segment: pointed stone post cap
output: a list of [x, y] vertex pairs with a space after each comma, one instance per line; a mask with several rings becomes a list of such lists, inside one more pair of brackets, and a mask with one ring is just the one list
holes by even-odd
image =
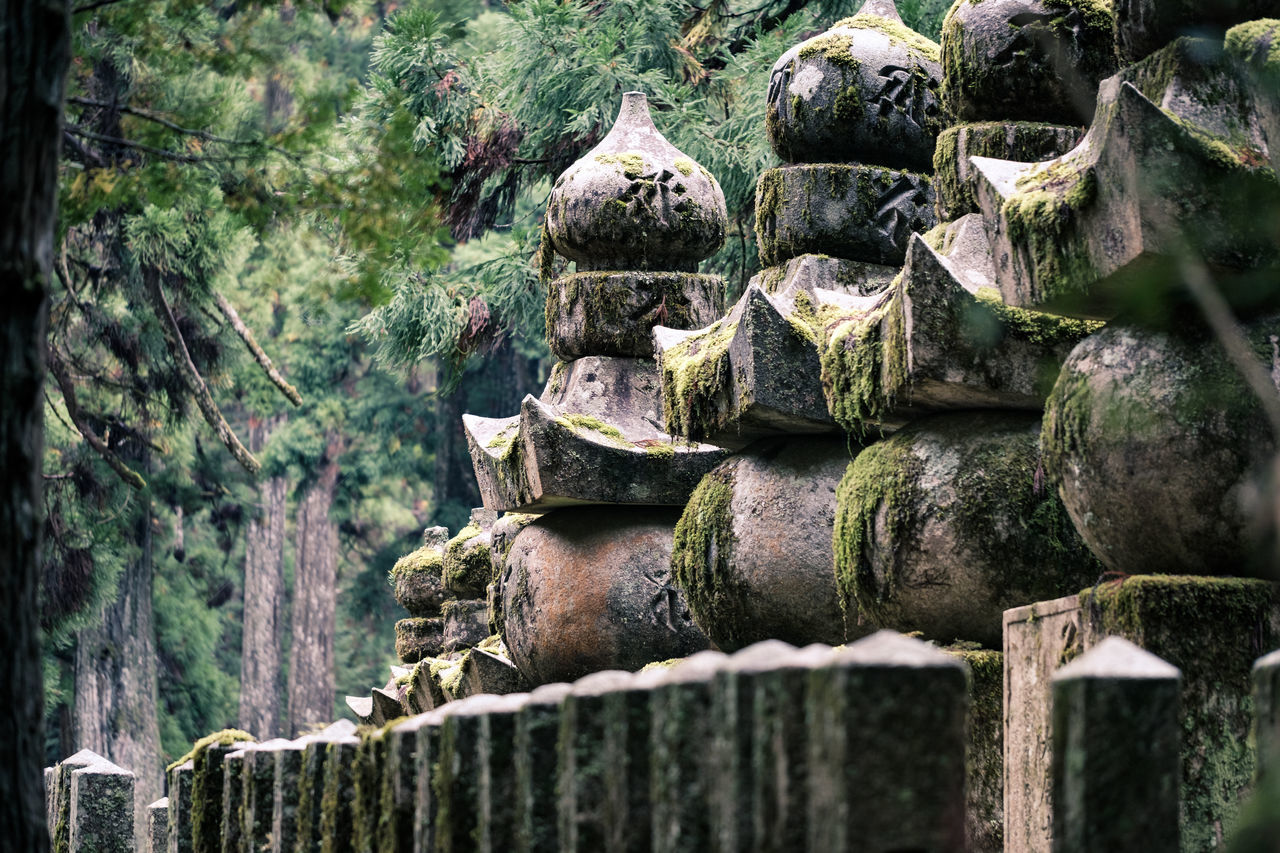
[[1175, 666], [1119, 636], [1109, 636], [1078, 658], [1058, 669], [1051, 678], [1053, 683], [1075, 679], [1181, 679], [1181, 671]]
[[832, 663], [839, 665], [863, 665], [914, 668], [936, 667], [963, 668], [964, 664], [959, 659], [945, 653], [928, 643], [885, 628], [846, 646], [833, 655]]

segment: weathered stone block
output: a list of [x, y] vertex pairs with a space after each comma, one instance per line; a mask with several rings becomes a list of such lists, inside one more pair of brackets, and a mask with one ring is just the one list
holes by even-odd
[[396, 636], [396, 654], [404, 663], [415, 663], [429, 657], [436, 657], [442, 652], [444, 638], [444, 619], [440, 617], [412, 617], [397, 621], [395, 626]]
[[849, 464], [850, 450], [845, 438], [765, 439], [725, 462], [703, 479], [676, 526], [672, 563], [673, 579], [686, 595], [694, 619], [720, 650], [732, 651], [772, 637], [797, 645], [812, 642], [839, 643], [845, 641], [845, 626], [835, 583], [832, 535], [836, 505], [836, 487]]
[[422, 714], [393, 723], [384, 733], [385, 758], [378, 796], [380, 817], [377, 824], [375, 850], [379, 853], [413, 853], [417, 796], [417, 747], [418, 729], [426, 722], [427, 714]]
[[477, 844], [482, 832], [481, 819], [482, 815], [480, 746], [483, 715], [500, 697], [477, 696], [447, 704], [439, 711], [438, 750], [431, 782], [431, 792], [434, 798], [435, 849], [441, 853], [459, 853], [479, 849]]
[[1102, 570], [1081, 540], [1056, 493], [1042, 479], [1038, 418], [1031, 414], [970, 412], [929, 417], [861, 451], [851, 464], [838, 489], [834, 537], [836, 577], [850, 631], [859, 626], [887, 627], [903, 631], [922, 631], [925, 637], [941, 641], [968, 640], [994, 646], [1000, 638], [1002, 611], [1019, 603], [1050, 598], [1091, 582]]
[[556, 367], [541, 400], [526, 396], [517, 418], [493, 419], [464, 415], [463, 420], [477, 480], [486, 506], [501, 510], [538, 511], [575, 504], [683, 505], [700, 477], [727, 454], [718, 447], [680, 443], [659, 429], [660, 403], [657, 371], [650, 361], [592, 357]]
[[965, 825], [967, 849], [970, 853], [1002, 853], [1004, 846], [1003, 774], [1004, 770], [1003, 737], [1003, 655], [998, 651], [947, 647], [942, 650], [965, 662], [969, 671], [969, 713], [966, 728], [966, 804]]
[[205, 737], [196, 742], [190, 755], [194, 768], [191, 796], [192, 820], [192, 842], [195, 853], [222, 853], [224, 763], [227, 757], [255, 739], [248, 733], [236, 730], [224, 730]]
[[479, 813], [479, 831], [475, 849], [481, 853], [507, 853], [516, 849], [519, 832], [519, 811], [516, 805], [515, 734], [517, 717], [529, 695], [521, 693], [495, 697], [470, 712], [480, 714], [480, 728], [479, 748], [476, 760], [479, 767], [478, 809]]
[[439, 728], [442, 713], [438, 710], [417, 717], [414, 763], [416, 784], [413, 847], [413, 851], [436, 851], [437, 799], [433, 790], [433, 779], [439, 759]]
[[709, 747], [716, 723], [711, 716], [713, 679], [728, 659], [723, 653], [709, 650], [693, 655], [657, 676], [650, 701], [652, 709], [652, 753], [649, 770], [653, 833], [652, 850], [656, 853], [710, 849], [712, 834], [710, 789], [714, 783]]
[[569, 273], [548, 283], [546, 327], [548, 345], [557, 357], [565, 362], [585, 356], [610, 356], [648, 358], [653, 356], [652, 328], [657, 325], [678, 329], [698, 328], [710, 324], [723, 313], [725, 281], [718, 276], [694, 273], [615, 271]]
[[1189, 0], [1117, 0], [1114, 4], [1115, 16], [1116, 51], [1123, 63], [1134, 63], [1155, 52], [1176, 38], [1189, 32], [1219, 35], [1231, 25], [1256, 19], [1276, 16], [1277, 9], [1273, 0], [1219, 0], [1211, 4]]
[[671, 583], [670, 568], [674, 528], [680, 512], [674, 509], [588, 507], [563, 509], [545, 515], [521, 531], [511, 550], [503, 583], [506, 645], [522, 674], [534, 684], [573, 679], [604, 668], [636, 669], [651, 661], [683, 656], [707, 647], [707, 638], [695, 625], [681, 592]]
[[876, 163], [924, 171], [930, 168], [934, 141], [944, 122], [940, 100], [942, 77], [938, 45], [904, 26], [891, 2], [865, 5], [856, 16], [839, 21], [826, 32], [803, 42], [784, 53], [774, 65], [769, 82], [766, 123], [771, 144], [782, 160], [812, 162], [852, 161]]
[[243, 824], [246, 789], [244, 768], [246, 749], [242, 747], [227, 754], [222, 762], [221, 814], [220, 841], [217, 850], [221, 853], [242, 853], [248, 846]]
[[354, 793], [351, 808], [351, 826], [352, 850], [356, 853], [375, 853], [381, 816], [381, 799], [385, 766], [386, 729], [362, 730], [359, 745], [352, 763], [352, 774]]
[[987, 408], [1039, 411], [1073, 345], [1102, 327], [1100, 323], [1066, 318], [1007, 306], [994, 286], [990, 246], [978, 215], [970, 215], [947, 227], [939, 251], [914, 235], [903, 272], [893, 286], [868, 306], [829, 317], [823, 330], [822, 383], [830, 410], [839, 424], [856, 435], [896, 428], [921, 415], [936, 411]]
[[733, 654], [715, 676], [710, 717], [714, 722], [709, 744], [710, 760], [709, 804], [712, 851], [774, 850], [780, 851], [804, 849], [807, 837], [808, 775], [808, 729], [803, 711], [810, 669], [830, 662], [831, 648], [817, 645], [800, 650], [778, 640], [765, 640]]
[[[1067, 360], [1047, 404], [1044, 425], [1045, 468], [1085, 542], [1109, 569], [1124, 573], [1166, 572], [1182, 574], [1266, 575], [1268, 571], [1250, 531], [1253, 514], [1248, 492], [1276, 454], [1276, 443], [1259, 400], [1210, 332], [1185, 329], [1176, 334], [1114, 325], [1078, 344]], [[1271, 350], [1280, 331], [1280, 315], [1254, 320], [1241, 328], [1250, 343], [1275, 368], [1280, 361]]]
[[1054, 851], [1085, 853], [1102, 850], [1175, 850], [1179, 845], [1179, 705], [1180, 674], [1177, 668], [1122, 638], [1113, 636], [1102, 640], [1087, 653], [1058, 670], [1052, 678], [1053, 705]]
[[356, 731], [356, 726], [348, 720], [339, 720], [320, 732], [300, 739], [304, 747], [298, 782], [297, 830], [296, 853], [321, 853], [324, 839], [324, 823], [326, 811], [326, 803], [324, 792], [330, 742], [336, 738], [352, 738]]
[[563, 704], [572, 688], [568, 683], [546, 684], [531, 692], [516, 718], [514, 762], [515, 790], [513, 797], [516, 828], [513, 849], [522, 853], [555, 853], [559, 851], [557, 786], [560, 775], [558, 750]]
[[[454, 600], [446, 602], [443, 609], [444, 627], [442, 650], [445, 653], [457, 651], [477, 645], [490, 636], [487, 602], [482, 598], [475, 600]], [[489, 571], [490, 563], [487, 542], [482, 553], [485, 563], [485, 570]]]
[[135, 777], [132, 772], [119, 767], [104, 758], [70, 770], [69, 850], [73, 853], [135, 853], [134, 800]]
[[1083, 134], [1081, 127], [1029, 122], [999, 121], [964, 124], [950, 127], [939, 135], [933, 161], [937, 214], [941, 221], [955, 220], [965, 215], [979, 212], [976, 194], [976, 175], [969, 160], [969, 156], [980, 156], [1018, 162], [1040, 162], [1058, 157], [1068, 152], [1078, 144]]
[[146, 834], [146, 839], [143, 853], [166, 853], [168, 846], [168, 797], [156, 801], [147, 807]]
[[192, 814], [192, 787], [194, 780], [194, 761], [188, 761], [170, 766], [167, 773], [168, 780], [169, 804], [168, 824], [169, 822], [168, 847], [169, 853], [190, 853], [194, 848], [192, 836], [193, 827]]
[[273, 842], [275, 783], [278, 751], [291, 745], [286, 739], [272, 739], [245, 750], [244, 763], [244, 794], [242, 825], [247, 851], [267, 851]]
[[1150, 575], [1133, 577], [1080, 593], [1076, 608], [1070, 598], [1017, 609], [1006, 614], [1006, 751], [1013, 763], [1006, 768], [1006, 823], [1012, 830], [1027, 825], [1029, 837], [1006, 840], [1032, 852], [1050, 850], [1052, 797], [1046, 757], [1051, 752], [1049, 697], [1046, 677], [1057, 663], [1071, 660], [1109, 635], [1120, 635], [1182, 670], [1180, 726], [1182, 732], [1181, 849], [1186, 852], [1213, 849], [1235, 821], [1254, 777], [1256, 757], [1248, 742], [1253, 716], [1251, 668], [1260, 648], [1274, 647], [1280, 640], [1280, 593], [1272, 583], [1247, 579]]
[[486, 694], [498, 695], [518, 693], [527, 688], [526, 681], [509, 657], [480, 648], [472, 648], [464, 658], [461, 678], [466, 696]]
[[71, 786], [71, 774], [73, 770], [106, 760], [89, 749], [82, 749], [53, 767], [45, 770], [52, 770], [51, 774], [46, 774], [48, 789], [46, 804], [46, 816], [49, 834], [55, 850], [60, 844], [64, 849], [69, 843], [70, 834]]
[[927, 231], [936, 224], [933, 190], [928, 176], [865, 164], [824, 164], [784, 166], [766, 171], [759, 180], [756, 193], [756, 230], [761, 262], [768, 267], [805, 253], [817, 253], [880, 264], [901, 265], [911, 233]]
[[298, 835], [299, 785], [306, 742], [304, 738], [287, 742], [274, 751], [275, 769], [272, 792], [271, 837], [279, 851], [295, 851]]
[[350, 735], [329, 738], [323, 745], [325, 756], [323, 774], [323, 791], [320, 806], [320, 850], [324, 853], [334, 853], [354, 849], [353, 834], [354, 803], [356, 795], [354, 773], [361, 738]]
[[846, 849], [964, 851], [965, 718], [968, 698], [964, 666], [960, 662], [922, 642], [883, 630], [839, 650], [830, 665], [811, 672], [805, 710], [810, 724], [808, 850], [842, 850]]
[[[564, 699], [561, 714], [561, 732], [557, 749], [557, 804], [559, 849], [565, 853], [587, 853], [607, 849], [611, 827], [609, 819], [610, 798], [607, 794], [611, 777], [619, 776], [605, 759], [606, 733], [611, 721], [605, 711], [605, 697], [614, 691], [623, 689], [636, 677], [623, 671], [607, 670], [579, 679]], [[632, 827], [639, 846], [647, 848], [651, 827], [647, 815]], [[613, 782], [624, 786], [631, 780], [612, 778]]]
[[977, 201], [992, 231], [997, 280], [1006, 304], [1105, 319], [1127, 307], [1134, 309], [1180, 295], [1179, 259], [1188, 252], [1221, 271], [1217, 284], [1230, 299], [1244, 304], [1259, 300], [1260, 284], [1244, 276], [1225, 274], [1274, 266], [1280, 256], [1267, 212], [1280, 207], [1280, 184], [1270, 159], [1248, 74], [1216, 44], [1204, 40], [1182, 39], [1102, 83], [1096, 119], [1082, 143], [1064, 156], [1038, 165], [970, 157], [979, 174]]
[[1113, 18], [1110, 5], [1089, 0], [1046, 2], [1039, 0], [984, 0], [956, 4], [948, 14], [942, 33], [942, 62], [945, 69], [945, 99], [950, 113], [961, 122], [1001, 119], [1078, 124], [1091, 120], [1099, 81], [1113, 74], [1117, 66], [1113, 48]]

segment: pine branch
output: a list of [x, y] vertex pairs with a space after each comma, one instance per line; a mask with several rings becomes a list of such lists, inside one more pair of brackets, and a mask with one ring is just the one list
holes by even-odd
[[64, 364], [56, 350], [51, 347], [48, 350], [48, 368], [60, 390], [68, 413], [76, 429], [88, 443], [126, 484], [138, 490], [146, 488], [146, 482], [140, 475], [121, 460], [92, 429], [79, 408], [74, 386]]
[[73, 15], [93, 10], [120, 2], [124, 2], [124, 0], [97, 0], [80, 6], [73, 7], [71, 11]]
[[243, 322], [235, 308], [221, 293], [214, 292], [218, 307], [240, 337], [273, 384], [296, 406], [302, 406], [302, 398], [298, 391], [277, 370], [269, 357], [257, 342], [251, 330]]
[[260, 463], [240, 441], [225, 420], [212, 397], [204, 380], [195, 366], [183, 339], [175, 317], [161, 287], [159, 270], [149, 266], [143, 269], [143, 278], [176, 366], [185, 383], [194, 396], [204, 418], [239, 463], [251, 474], [257, 474], [261, 467]]
[[235, 146], [259, 148], [270, 150], [280, 154], [300, 165], [302, 160], [298, 155], [283, 148], [269, 143], [262, 139], [254, 139], [242, 140], [219, 136], [203, 130], [183, 127], [153, 112], [123, 104], [117, 104], [76, 96], [69, 96], [66, 101], [77, 105], [111, 109], [158, 124], [177, 133], [194, 137], [206, 141]]
[[192, 164], [210, 162], [236, 160], [236, 156], [224, 156], [192, 155], [179, 153], [163, 149], [126, 139], [97, 133], [73, 124], [66, 124], [65, 131], [69, 134], [94, 141], [111, 144], [149, 154], [169, 161]]

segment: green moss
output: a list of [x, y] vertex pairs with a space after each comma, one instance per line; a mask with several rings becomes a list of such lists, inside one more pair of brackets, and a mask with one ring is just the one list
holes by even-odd
[[505, 451], [518, 434], [518, 424], [513, 423], [503, 428], [490, 439], [485, 445], [486, 449]]
[[852, 71], [859, 70], [861, 63], [853, 54], [853, 39], [848, 35], [830, 32], [809, 40], [801, 45], [798, 55], [801, 60], [822, 57], [833, 65]]
[[209, 735], [196, 742], [190, 752], [171, 766], [176, 766], [190, 760], [194, 766], [192, 785], [192, 830], [193, 848], [196, 853], [220, 853], [222, 814], [222, 790], [224, 781], [223, 760], [226, 753], [232, 751], [234, 744], [256, 740], [251, 734], [240, 730], [226, 729]]
[[697, 165], [691, 159], [685, 158], [676, 158], [673, 162], [674, 167], [683, 175], [687, 177], [691, 175]]
[[354, 853], [374, 853], [373, 843], [377, 837], [380, 811], [381, 780], [385, 763], [385, 738], [382, 730], [371, 727], [361, 727], [358, 733], [361, 740], [353, 761], [352, 774], [354, 785], [354, 795], [352, 801], [352, 837]]
[[[1085, 29], [1095, 36], [1103, 35], [1110, 37], [1114, 27], [1115, 15], [1109, 0], [1044, 0], [1045, 8], [1066, 12], [1076, 12]], [[1073, 24], [1066, 14], [1052, 20], [1051, 24], [1062, 34], [1074, 37], [1074, 33], [1069, 29]]]
[[632, 446], [619, 429], [602, 421], [598, 418], [589, 415], [568, 413], [556, 416], [556, 422], [562, 426], [575, 432], [585, 429], [599, 434], [611, 440], [614, 445], [628, 448]]
[[730, 571], [730, 563], [736, 540], [733, 530], [732, 501], [735, 477], [731, 468], [719, 468], [704, 476], [694, 491], [675, 529], [671, 566], [673, 580], [684, 592], [695, 620], [715, 643], [727, 652], [742, 646], [751, 629], [743, 605], [749, 593]]
[[828, 407], [836, 421], [846, 430], [859, 437], [867, 436], [869, 426], [878, 424], [894, 406], [899, 396], [907, 387], [905, 338], [902, 313], [902, 280], [900, 275], [877, 306], [868, 312], [828, 324], [824, 330], [825, 336], [821, 349], [821, 376]]
[[1001, 652], [981, 649], [976, 643], [955, 643], [941, 650], [964, 661], [967, 665], [970, 702], [966, 731], [966, 824], [967, 836], [974, 850], [1002, 850], [1004, 833], [1003, 818], [1003, 656]]
[[1011, 243], [1024, 254], [1029, 267], [1034, 270], [1036, 286], [1044, 301], [1085, 292], [1098, 280], [1099, 275], [1077, 222], [1081, 213], [1091, 207], [1096, 197], [1097, 181], [1093, 167], [1079, 168], [1066, 160], [1046, 168], [1033, 170], [1018, 179], [1018, 191], [1005, 200], [1001, 211]]
[[446, 546], [443, 559], [442, 578], [446, 589], [463, 596], [472, 597], [482, 594], [492, 574], [491, 555], [485, 543], [470, 544], [484, 532], [477, 525], [467, 525]]
[[642, 154], [631, 152], [624, 152], [617, 154], [598, 154], [593, 158], [598, 162], [605, 165], [617, 165], [622, 171], [625, 177], [633, 181], [639, 179], [644, 173], [644, 159]]
[[1006, 305], [998, 290], [989, 287], [980, 289], [974, 294], [979, 304], [992, 313], [1001, 325], [1004, 333], [1015, 338], [1047, 346], [1076, 342], [1102, 329], [1106, 323], [1099, 321], [1075, 319]]
[[645, 445], [645, 451], [647, 455], [654, 457], [669, 459], [673, 459], [675, 455], [675, 449], [672, 444], [659, 442]]
[[1274, 83], [1280, 76], [1280, 19], [1266, 18], [1240, 24], [1227, 31], [1224, 44], [1226, 52], [1244, 63], [1256, 72], [1260, 73], [1264, 81]]
[[[915, 508], [920, 502], [918, 480], [922, 464], [912, 451], [911, 443], [896, 436], [867, 447], [854, 458], [837, 488], [837, 504], [833, 534], [836, 583], [846, 624], [851, 627], [869, 620], [871, 624], [888, 624], [893, 613], [899, 562], [914, 547]], [[878, 532], [890, 546], [887, 555], [887, 571], [879, 578], [872, 564], [872, 551]]]
[[1182, 851], [1216, 850], [1218, 826], [1229, 835], [1240, 811], [1242, 795], [1252, 782], [1257, 762], [1249, 739], [1253, 713], [1251, 667], [1256, 657], [1277, 644], [1273, 616], [1280, 604], [1275, 587], [1264, 581], [1248, 579], [1149, 575], [1133, 577], [1082, 591], [1080, 599], [1094, 636], [1118, 634], [1177, 666], [1183, 675], [1180, 717], [1183, 729], [1182, 782]]
[[945, 254], [945, 243], [948, 232], [948, 224], [944, 222], [935, 226], [923, 234], [922, 238], [924, 242], [936, 251]]
[[889, 37], [891, 41], [903, 46], [911, 52], [928, 61], [935, 63], [940, 62], [940, 49], [939, 45], [902, 24], [879, 16], [867, 14], [859, 14], [840, 20], [831, 28], [873, 29]]
[[1059, 125], [1028, 122], [986, 122], [957, 125], [946, 129], [939, 134], [934, 154], [934, 186], [937, 192], [939, 215], [945, 214], [947, 219], [956, 219], [967, 213], [978, 211], [977, 199], [971, 182], [961, 180], [959, 170], [962, 142], [964, 156], [981, 156], [1021, 162], [1039, 162], [1059, 156], [1070, 147], [1063, 135], [1065, 130]]
[[714, 432], [726, 423], [729, 415], [729, 347], [738, 325], [721, 319], [702, 332], [688, 337], [663, 352], [661, 359], [664, 415], [667, 431], [691, 441], [698, 441]]
[[438, 549], [428, 546], [424, 546], [400, 558], [388, 573], [388, 581], [393, 586], [402, 578], [423, 573], [441, 575], [444, 557]]
[[353, 779], [356, 745], [343, 742], [330, 742], [325, 745], [324, 784], [321, 805], [321, 853], [344, 853], [353, 849], [353, 803], [356, 793]]

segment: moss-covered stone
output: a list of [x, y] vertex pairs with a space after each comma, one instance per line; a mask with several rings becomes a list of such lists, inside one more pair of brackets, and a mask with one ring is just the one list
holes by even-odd
[[692, 612], [702, 625], [714, 624], [717, 628], [710, 635], [717, 644], [733, 648], [741, 646], [741, 634], [749, 627], [742, 624], [741, 605], [745, 591], [729, 569], [729, 561], [733, 548], [733, 516], [731, 508], [733, 492], [732, 468], [721, 467], [705, 476], [693, 494], [675, 529], [672, 559], [672, 574], [675, 581], [685, 592]]
[[566, 361], [588, 355], [646, 358], [653, 356], [652, 328], [656, 325], [677, 329], [697, 328], [715, 320], [723, 311], [724, 281], [718, 276], [693, 273], [654, 272], [585, 271], [563, 275], [549, 283], [545, 317], [548, 343], [557, 357]]
[[871, 433], [872, 426], [881, 423], [906, 385], [906, 342], [902, 326], [901, 287], [899, 278], [875, 307], [865, 313], [839, 320], [826, 327], [821, 356], [822, 382], [829, 409], [840, 427], [863, 439]]
[[1272, 583], [1245, 579], [1150, 575], [1137, 576], [1081, 591], [1080, 599], [1090, 639], [1118, 634], [1178, 667], [1183, 673], [1181, 710], [1182, 734], [1181, 851], [1215, 850], [1222, 835], [1230, 835], [1252, 783], [1256, 759], [1249, 737], [1253, 714], [1251, 669], [1256, 656], [1280, 642], [1280, 596]]
[[441, 617], [412, 617], [398, 621], [395, 626], [396, 636], [396, 654], [403, 663], [414, 663], [439, 654], [443, 643], [444, 622]]
[[223, 761], [227, 753], [234, 751], [241, 742], [257, 740], [247, 732], [227, 728], [197, 740], [188, 753], [169, 766], [170, 770], [188, 761], [193, 761], [192, 804], [192, 842], [195, 853], [221, 853]]
[[1004, 710], [1003, 657], [1002, 652], [954, 645], [942, 649], [967, 663], [970, 702], [966, 733], [966, 805], [965, 826], [967, 849], [973, 853], [1001, 853], [1004, 849], [1004, 766], [1003, 743]]
[[388, 579], [393, 588], [396, 601], [414, 617], [426, 617], [438, 615], [443, 601], [444, 589], [442, 575], [444, 556], [439, 549], [431, 546], [425, 546], [400, 558], [389, 573]]
[[492, 566], [489, 551], [489, 538], [486, 532], [476, 525], [468, 525], [447, 543], [443, 559], [443, 578], [445, 590], [454, 595], [464, 598], [481, 598], [492, 574]]
[[354, 794], [352, 801], [352, 850], [356, 853], [380, 853], [375, 846], [379, 836], [378, 829], [381, 822], [382, 807], [381, 803], [382, 779], [385, 774], [386, 740], [384, 728], [363, 727], [360, 731], [360, 742], [353, 760], [352, 771]]
[[933, 185], [936, 193], [938, 218], [945, 221], [957, 219], [965, 214], [978, 212], [976, 193], [968, 156], [980, 156], [1023, 162], [1037, 162], [1060, 156], [1068, 151], [1080, 140], [1080, 127], [1028, 122], [986, 122], [956, 125], [939, 133], [933, 161], [934, 171]]
[[321, 842], [320, 847], [321, 853], [343, 853], [356, 849], [356, 843], [353, 834], [353, 811], [356, 792], [354, 781], [360, 739], [356, 737], [345, 737], [324, 743], [325, 752], [323, 789], [320, 813]]
[[999, 642], [1002, 611], [1017, 605], [1056, 597], [1102, 570], [1080, 539], [1062, 503], [1044, 477], [1038, 439], [1039, 421], [1026, 415], [965, 413], [927, 418], [862, 451], [851, 464], [838, 489], [834, 540], [836, 579], [849, 624], [923, 631], [926, 637], [942, 640], [961, 638], [994, 644]]
[[675, 346], [665, 349], [662, 356], [664, 423], [670, 432], [695, 442], [717, 430], [728, 414], [716, 406], [729, 380], [728, 349], [737, 327], [736, 323], [717, 321], [702, 332], [688, 337]]

